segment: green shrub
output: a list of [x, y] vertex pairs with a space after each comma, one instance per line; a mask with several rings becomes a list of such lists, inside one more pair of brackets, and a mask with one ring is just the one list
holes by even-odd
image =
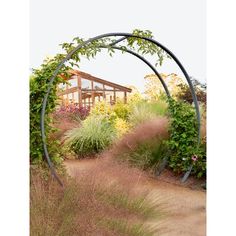
[[105, 116], [97, 115], [99, 116], [91, 115], [85, 120], [81, 122], [81, 127], [73, 129], [67, 133], [66, 138], [65, 145], [69, 147], [73, 151], [80, 157], [84, 157], [89, 155], [93, 155], [103, 150], [113, 143], [113, 141], [116, 137], [116, 132], [113, 124]]
[[171, 152], [169, 160], [169, 165], [173, 170], [173, 171], [178, 173], [182, 173], [188, 170], [189, 166], [193, 164], [192, 173], [199, 177], [203, 177], [206, 173], [206, 147], [204, 143], [201, 143], [198, 147], [197, 139], [198, 141], [198, 129], [196, 117], [194, 108], [190, 105], [186, 103], [182, 102], [177, 102], [171, 99], [169, 102], [170, 128], [170, 139], [166, 142]]
[[[30, 78], [30, 161], [34, 164], [38, 164], [43, 162], [43, 148], [41, 135], [40, 120], [40, 115], [42, 108], [42, 104], [44, 96], [48, 87], [49, 80], [57, 65], [57, 61], [60, 57], [58, 57], [41, 65], [40, 69], [33, 70], [33, 73]], [[46, 137], [48, 145], [48, 150], [51, 158], [54, 163], [60, 163], [60, 157], [58, 153], [58, 142], [50, 137], [54, 132], [56, 130], [51, 126], [52, 122], [51, 113], [54, 111], [57, 104], [57, 90], [55, 85], [63, 81], [60, 77], [56, 77], [50, 93], [48, 97], [48, 102], [46, 107], [45, 120], [45, 129]], [[68, 67], [64, 67], [61, 70], [62, 73]]]

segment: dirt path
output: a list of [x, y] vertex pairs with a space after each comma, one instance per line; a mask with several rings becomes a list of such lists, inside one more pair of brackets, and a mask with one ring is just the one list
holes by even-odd
[[71, 160], [65, 161], [65, 165], [69, 174], [72, 176], [77, 177], [85, 173], [97, 173], [106, 184], [117, 179], [122, 185], [132, 186], [133, 189], [138, 192], [148, 192], [148, 198], [155, 204], [163, 206], [167, 214], [157, 222], [147, 222], [148, 225], [157, 230], [157, 235], [168, 236], [202, 236], [206, 235], [206, 193], [203, 191], [190, 189], [190, 188], [169, 183], [164, 182], [163, 180], [153, 179], [145, 173], [123, 166], [116, 164], [108, 158], [99, 159], [75, 160]]

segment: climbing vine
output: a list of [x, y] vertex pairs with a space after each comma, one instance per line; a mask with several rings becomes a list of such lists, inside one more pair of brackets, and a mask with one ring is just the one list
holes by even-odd
[[[48, 88], [48, 84], [57, 67], [70, 51], [79, 45], [84, 44], [85, 40], [83, 38], [75, 37], [71, 43], [65, 43], [59, 44], [63, 50], [63, 53], [57, 54], [52, 58], [45, 61], [43, 63], [38, 69], [34, 69], [30, 79], [30, 157], [31, 163], [43, 163], [43, 150], [40, 126], [40, 114], [42, 107], [43, 98]], [[67, 71], [72, 67], [78, 66], [82, 58], [85, 58], [89, 60], [95, 57], [102, 50], [101, 46], [106, 46], [109, 55], [112, 56], [115, 52], [111, 45], [117, 40], [114, 36], [93, 41], [85, 45], [75, 52], [71, 57], [61, 68], [58, 74], [62, 74], [67, 75]], [[51, 113], [55, 110], [57, 103], [57, 94], [56, 85], [60, 83], [66, 83], [60, 76], [56, 76], [53, 86], [49, 95], [46, 109], [45, 126], [46, 137], [48, 145], [49, 153], [54, 163], [60, 163], [60, 153], [58, 153], [58, 142], [50, 138], [54, 130], [51, 124], [52, 122]], [[123, 42], [121, 46], [123, 53], [127, 49], [138, 52], [139, 54], [146, 55], [146, 54], [157, 55], [156, 64], [162, 65], [163, 60], [169, 57], [164, 50], [149, 42], [135, 37], [128, 37], [126, 43], [126, 47]], [[136, 29], [132, 32], [134, 36], [141, 36], [149, 38], [153, 38], [152, 32], [148, 30], [144, 31]]]

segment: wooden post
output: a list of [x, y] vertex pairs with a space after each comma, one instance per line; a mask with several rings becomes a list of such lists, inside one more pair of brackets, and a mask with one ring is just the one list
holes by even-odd
[[112, 96], [110, 94], [110, 103], [112, 106]]
[[116, 91], [114, 87], [114, 103], [116, 103]]
[[95, 104], [95, 100], [94, 91], [93, 92], [94, 88], [94, 84], [92, 80], [91, 82], [92, 96], [92, 106], [96, 105]]
[[89, 99], [89, 104], [88, 106], [90, 109], [91, 101], [90, 97], [91, 98], [89, 95], [88, 101]]
[[127, 92], [125, 90], [124, 95], [124, 102], [126, 105], [127, 101]]
[[103, 100], [106, 101], [105, 86], [103, 83]]
[[79, 107], [82, 107], [82, 86], [81, 77], [77, 76], [78, 84], [78, 93]]

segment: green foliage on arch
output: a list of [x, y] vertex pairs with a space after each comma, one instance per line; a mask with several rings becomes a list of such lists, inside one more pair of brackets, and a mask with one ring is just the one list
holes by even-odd
[[169, 129], [170, 137], [166, 143], [169, 150], [169, 167], [173, 169], [173, 171], [178, 173], [182, 173], [186, 172], [191, 165], [193, 165], [192, 174], [196, 175], [199, 178], [206, 175], [206, 143], [203, 138], [198, 145], [198, 126], [196, 118], [196, 114], [193, 106], [187, 103], [180, 101], [176, 101], [172, 99], [169, 99], [169, 108], [168, 106], [170, 121], [170, 131]]

